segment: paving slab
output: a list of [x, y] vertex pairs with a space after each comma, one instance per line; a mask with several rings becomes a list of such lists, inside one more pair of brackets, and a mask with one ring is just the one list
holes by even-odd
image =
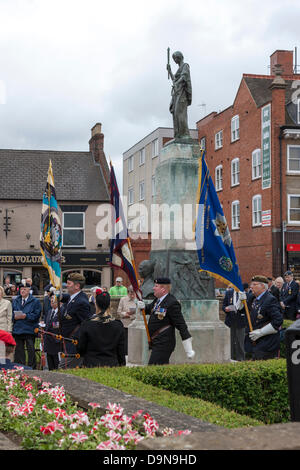
[[[117, 403], [123, 407], [126, 414], [130, 415], [141, 409], [145, 412], [148, 412], [159, 424], [161, 430], [165, 427], [170, 427], [177, 431], [187, 429], [193, 432], [200, 431], [204, 432], [217, 430], [222, 428], [213, 424], [205, 422], [199, 419], [143, 399], [106, 386], [90, 380], [75, 376], [76, 375], [48, 371], [26, 370], [26, 374], [40, 377], [43, 380], [49, 382], [53, 385], [59, 384], [60, 386], [64, 386], [65, 391], [83, 408], [88, 408], [88, 402], [96, 402], [102, 405], [102, 412], [104, 413], [108, 402]], [[161, 393], [158, 389], [157, 394]]]
[[21, 448], [2, 433], [0, 433], [0, 451], [9, 450], [22, 450]]
[[137, 450], [162, 450], [184, 450], [188, 451], [199, 450], [300, 450], [300, 422], [288, 423], [246, 428], [237, 428], [232, 430], [224, 429], [219, 429], [212, 432], [196, 432], [186, 436], [149, 439], [140, 442], [137, 447]]

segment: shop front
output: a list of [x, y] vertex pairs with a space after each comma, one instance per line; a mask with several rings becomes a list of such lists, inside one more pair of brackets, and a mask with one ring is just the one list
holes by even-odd
[[[67, 277], [70, 272], [80, 272], [86, 277], [86, 289], [96, 285], [110, 287], [111, 283], [111, 269], [108, 263], [110, 258], [108, 252], [79, 252], [63, 251], [62, 262], [62, 281], [66, 282]], [[37, 286], [41, 294], [44, 288], [49, 282], [48, 272], [43, 266], [41, 262], [41, 255], [37, 252], [25, 253], [9, 252], [0, 252], [0, 278], [2, 286], [7, 277], [11, 281], [9, 282], [19, 284], [23, 278], [32, 278], [33, 284]]]
[[294, 277], [298, 280], [300, 280], [300, 243], [298, 244], [293, 243], [295, 244], [289, 243], [291, 244], [287, 244], [286, 249], [287, 247], [287, 259], [288, 269], [292, 270], [294, 274]]

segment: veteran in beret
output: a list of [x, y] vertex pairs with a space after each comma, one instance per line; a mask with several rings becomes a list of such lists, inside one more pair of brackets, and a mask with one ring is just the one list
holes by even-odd
[[280, 346], [280, 335], [279, 331], [283, 322], [283, 318], [278, 301], [268, 290], [268, 281], [267, 277], [260, 275], [255, 275], [251, 281], [251, 288], [255, 298], [251, 306], [250, 315], [253, 331], [249, 331], [249, 324], [246, 328], [245, 350], [252, 353], [252, 360], [264, 360], [278, 357], [278, 353]]
[[296, 320], [297, 310], [297, 299], [299, 291], [299, 286], [295, 280], [292, 271], [286, 271], [284, 274], [284, 279], [285, 281], [280, 292], [280, 304], [283, 310], [284, 317], [290, 320]]
[[166, 277], [154, 279], [154, 285], [153, 290], [155, 298], [152, 303], [145, 306], [144, 302], [140, 301], [137, 304], [138, 308], [145, 309], [146, 315], [149, 315], [148, 327], [151, 340], [152, 349], [148, 365], [157, 365], [168, 364], [170, 357], [176, 346], [175, 331], [175, 327], [179, 331], [186, 354], [189, 360], [196, 356], [192, 348], [192, 337], [188, 330], [186, 323], [182, 314], [180, 304], [174, 296], [170, 294], [171, 288], [171, 280]]

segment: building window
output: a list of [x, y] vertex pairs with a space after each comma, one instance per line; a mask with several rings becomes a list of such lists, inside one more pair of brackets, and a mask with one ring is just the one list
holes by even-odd
[[257, 149], [252, 152], [252, 178], [253, 180], [261, 177], [261, 166], [262, 168], [261, 161], [261, 150], [259, 149]]
[[215, 185], [216, 191], [219, 191], [223, 189], [222, 183], [223, 181], [223, 172], [222, 165], [218, 165], [215, 170]]
[[200, 141], [200, 148], [204, 150], [206, 150], [206, 138], [204, 137], [202, 137]]
[[142, 148], [139, 153], [140, 155], [139, 165], [141, 166], [142, 165], [145, 163], [145, 148]]
[[218, 132], [215, 135], [215, 148], [216, 150], [222, 147], [223, 145], [223, 132], [222, 130]]
[[145, 199], [145, 186], [144, 181], [143, 181], [139, 183], [139, 200], [141, 201]]
[[128, 190], [128, 205], [130, 205], [134, 203], [134, 191], [133, 187], [130, 187]]
[[240, 181], [239, 175], [240, 177], [240, 171], [239, 158], [236, 158], [232, 160], [231, 165], [231, 186], [234, 186], [239, 185]]
[[154, 139], [156, 140], [152, 141], [152, 158], [156, 157], [156, 155], [157, 157], [159, 152], [158, 145], [158, 139]]
[[237, 115], [233, 117], [231, 121], [231, 142], [233, 142], [239, 139], [240, 135], [239, 128], [239, 116]]
[[252, 225], [254, 226], [258, 226], [262, 225], [262, 204], [261, 195], [257, 195], [252, 198]]
[[297, 108], [297, 123], [300, 124], [300, 100], [298, 97]]
[[63, 247], [81, 247], [85, 246], [85, 213], [75, 212], [63, 212]]
[[239, 229], [240, 227], [240, 205], [239, 201], [233, 201], [232, 204], [232, 229]]
[[133, 171], [134, 167], [134, 157], [132, 154], [128, 159], [128, 172], [129, 172]]
[[296, 145], [288, 145], [287, 148], [287, 171], [291, 173], [300, 173], [300, 146]]
[[288, 223], [291, 224], [299, 225], [300, 223], [300, 194], [289, 194], [288, 197]]
[[152, 193], [152, 196], [155, 196], [156, 195], [155, 184], [155, 177], [153, 174], [151, 182]]

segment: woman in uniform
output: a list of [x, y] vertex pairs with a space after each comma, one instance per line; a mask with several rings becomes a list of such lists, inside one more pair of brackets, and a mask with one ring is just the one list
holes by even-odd
[[105, 366], [110, 367], [126, 365], [125, 354], [125, 341], [124, 328], [121, 321], [113, 319], [109, 312], [110, 296], [107, 292], [103, 292], [101, 289], [97, 289], [95, 294], [96, 306], [96, 312], [91, 319], [84, 322], [79, 330], [77, 350], [79, 354], [83, 357], [83, 367], [98, 367]]

